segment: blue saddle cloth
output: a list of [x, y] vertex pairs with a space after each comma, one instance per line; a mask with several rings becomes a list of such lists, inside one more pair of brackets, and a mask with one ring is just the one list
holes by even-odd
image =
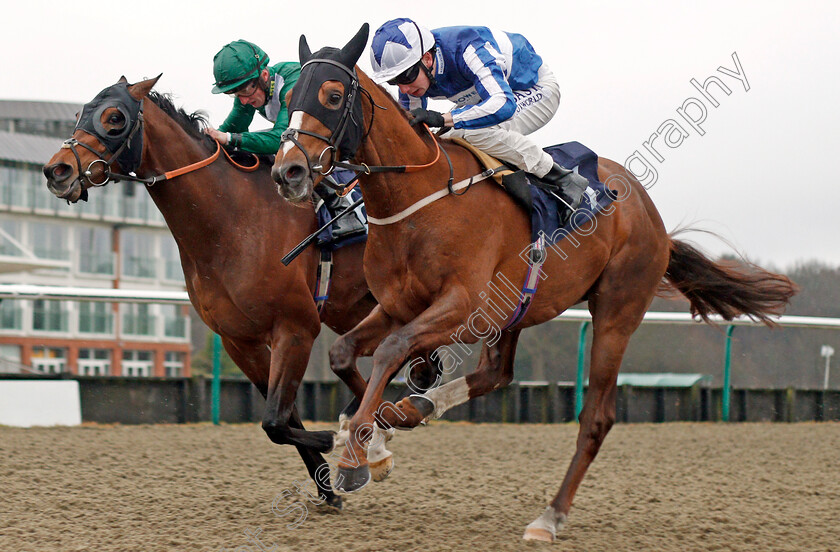
[[591, 220], [614, 200], [604, 184], [597, 179], [598, 156], [591, 150], [578, 142], [570, 142], [544, 148], [558, 164], [569, 169], [575, 169], [590, 182], [581, 203], [560, 231], [560, 214], [568, 209], [550, 193], [529, 182], [533, 208], [531, 217], [532, 235], [532, 242], [536, 241], [540, 235], [545, 235], [548, 243], [556, 243], [579, 228], [590, 231]]
[[[336, 239], [333, 234], [333, 227], [331, 226], [319, 233], [317, 237], [318, 248], [334, 251], [348, 245], [366, 241], [367, 237], [367, 214], [363, 203], [354, 212], [345, 216], [348, 217], [358, 216], [365, 226], [365, 232], [347, 237], [343, 237]], [[333, 217], [323, 203], [317, 212], [317, 223], [319, 228], [331, 221]], [[361, 198], [361, 192], [354, 188], [350, 193], [351, 204]]]

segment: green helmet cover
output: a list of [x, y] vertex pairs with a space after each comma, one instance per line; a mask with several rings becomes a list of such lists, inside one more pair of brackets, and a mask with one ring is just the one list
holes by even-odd
[[238, 40], [225, 45], [214, 57], [213, 73], [215, 80], [215, 84], [212, 90], [213, 94], [225, 93], [231, 91], [250, 80], [258, 77], [261, 71], [268, 65], [269, 57], [259, 46], [244, 40]]

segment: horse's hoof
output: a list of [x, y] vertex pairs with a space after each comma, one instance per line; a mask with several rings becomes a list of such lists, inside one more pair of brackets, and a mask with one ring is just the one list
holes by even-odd
[[433, 414], [434, 410], [434, 404], [427, 398], [420, 395], [412, 395], [412, 396], [404, 398], [395, 405], [395, 409], [390, 408], [382, 410], [381, 416], [385, 424], [393, 428], [404, 430], [410, 430], [423, 423], [426, 418]]
[[553, 543], [555, 539], [555, 535], [546, 529], [540, 528], [535, 528], [527, 527], [522, 539], [526, 540]]
[[523, 536], [523, 540], [530, 540], [553, 543], [555, 539], [557, 532], [561, 530], [566, 520], [566, 515], [561, 513], [556, 513], [551, 506], [548, 506], [542, 515], [528, 525]]
[[335, 484], [335, 488], [341, 492], [350, 493], [360, 490], [370, 482], [371, 477], [368, 465], [364, 465], [354, 468], [347, 468], [339, 467], [339, 469]]
[[412, 405], [423, 417], [424, 421], [429, 419], [429, 417], [433, 415], [435, 410], [435, 404], [431, 399], [424, 395], [413, 394], [409, 398], [409, 400]]
[[394, 465], [393, 455], [390, 451], [386, 451], [388, 455], [374, 462], [369, 462], [369, 468], [373, 481], [378, 482], [384, 481], [389, 476], [393, 469]]
[[343, 500], [341, 495], [335, 495], [335, 494], [330, 497], [325, 499], [317, 508], [320, 513], [329, 514], [340, 514], [343, 509]]

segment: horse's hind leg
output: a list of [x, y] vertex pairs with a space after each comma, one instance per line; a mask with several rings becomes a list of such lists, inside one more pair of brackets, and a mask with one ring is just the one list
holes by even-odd
[[[406, 365], [407, 369], [405, 373], [406, 379], [406, 387], [395, 400], [407, 399], [410, 395], [427, 391], [438, 385], [443, 373], [443, 369], [440, 361], [428, 354], [411, 359]], [[336, 437], [336, 446], [343, 446], [349, 434], [349, 421], [356, 412], [361, 402], [361, 397], [354, 397], [339, 414], [339, 431]], [[403, 429], [412, 429], [416, 424], [409, 427], [401, 424], [401, 419], [393, 419], [385, 417], [391, 426]], [[397, 373], [391, 375], [391, 380]]]
[[397, 412], [383, 409], [382, 416], [385, 422], [405, 429], [413, 428], [432, 415], [436, 418], [442, 416], [445, 411], [469, 400], [506, 386], [512, 381], [515, 350], [520, 330], [504, 331], [495, 343], [488, 345], [485, 341], [482, 345], [481, 355], [475, 371], [441, 386], [435, 385], [422, 394], [409, 396], [396, 403]]
[[[584, 406], [579, 418], [580, 426], [575, 454], [557, 494], [543, 514], [527, 527], [523, 538], [529, 540], [553, 541], [557, 532], [565, 523], [575, 494], [588, 468], [596, 456], [605, 438], [615, 421], [616, 384], [622, 358], [632, 334], [640, 324], [665, 269], [655, 261], [638, 267], [632, 263], [608, 265], [589, 301], [589, 307], [593, 320], [593, 339], [591, 355], [589, 386]], [[622, 276], [630, 273], [640, 280], [632, 282]]]

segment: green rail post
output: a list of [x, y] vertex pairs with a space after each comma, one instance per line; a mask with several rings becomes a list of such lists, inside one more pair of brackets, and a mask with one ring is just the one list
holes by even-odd
[[735, 326], [733, 325], [728, 325], [726, 331], [725, 354], [725, 359], [723, 379], [722, 400], [722, 420], [728, 422], [730, 418], [731, 384], [731, 339]]
[[575, 387], [575, 419], [578, 420], [583, 407], [584, 397], [584, 378], [585, 364], [586, 336], [587, 330], [591, 321], [585, 321], [581, 323], [579, 333], [578, 356], [577, 373]]
[[221, 361], [221, 352], [222, 348], [220, 335], [213, 334], [213, 376], [211, 390], [211, 415], [213, 424], [218, 425], [220, 421], [220, 383]]

